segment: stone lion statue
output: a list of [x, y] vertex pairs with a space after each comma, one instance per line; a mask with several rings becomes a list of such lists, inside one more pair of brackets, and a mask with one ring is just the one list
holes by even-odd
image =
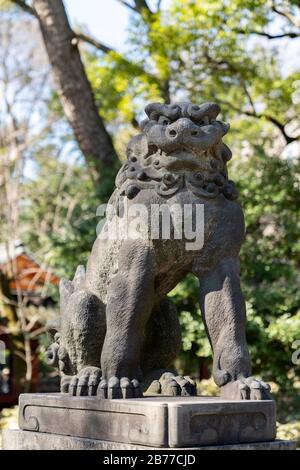
[[[228, 177], [226, 165], [231, 157], [231, 151], [222, 141], [230, 126], [216, 118], [221, 110], [215, 102], [198, 105], [187, 103], [162, 104], [152, 103], [144, 109], [148, 117], [140, 124], [141, 132], [131, 140], [127, 149], [127, 159], [116, 177], [116, 188], [108, 204], [115, 209], [115, 214], [109, 216], [95, 242], [86, 269], [79, 265], [73, 281], [62, 280], [60, 286], [61, 314], [57, 323], [48, 327], [55, 340], [48, 352], [49, 363], [58, 365], [61, 375], [61, 391], [73, 395], [97, 395], [101, 398], [124, 398], [141, 397], [144, 390], [151, 394], [192, 396], [196, 394], [196, 386], [191, 378], [180, 376], [172, 367], [181, 347], [181, 330], [175, 307], [167, 295], [188, 273], [193, 273], [199, 280], [199, 300], [203, 319], [213, 352], [213, 377], [224, 398], [270, 400], [269, 385], [251, 376], [251, 367], [245, 334], [246, 312], [240, 285], [239, 266], [239, 251], [244, 238], [244, 220], [234, 183]], [[142, 221], [144, 236], [113, 236], [112, 222], [117, 220], [121, 228], [125, 223], [125, 212], [134, 206], [146, 208]], [[148, 217], [154, 207], [172, 213], [173, 207], [177, 208], [177, 216], [171, 218], [170, 236], [162, 237], [158, 221]], [[178, 216], [180, 209], [186, 207], [190, 210], [188, 220], [191, 224], [191, 231], [196, 236], [201, 232], [201, 244], [188, 246], [191, 237], [181, 231], [184, 222]], [[196, 226], [195, 210], [202, 207], [202, 225]]]

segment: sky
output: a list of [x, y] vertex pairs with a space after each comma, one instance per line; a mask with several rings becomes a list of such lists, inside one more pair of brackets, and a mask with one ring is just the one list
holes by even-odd
[[115, 0], [65, 0], [65, 5], [72, 25], [81, 24], [87, 26], [91, 34], [103, 43], [120, 51], [124, 50], [124, 45], [126, 37], [126, 29], [130, 14], [130, 10]]
[[[94, 37], [103, 43], [121, 52], [127, 48], [125, 43], [127, 35], [126, 30], [131, 12], [127, 7], [122, 5], [116, 0], [64, 0], [65, 5], [72, 25], [84, 25]], [[270, 41], [264, 38], [259, 38], [255, 36], [254, 41], [260, 41], [269, 46], [279, 46], [279, 54], [282, 64], [283, 75], [287, 75], [298, 65], [300, 54], [300, 39], [283, 39]], [[269, 32], [275, 34], [280, 28], [280, 20], [276, 20]], [[164, 0], [162, 4], [166, 5], [169, 0]]]

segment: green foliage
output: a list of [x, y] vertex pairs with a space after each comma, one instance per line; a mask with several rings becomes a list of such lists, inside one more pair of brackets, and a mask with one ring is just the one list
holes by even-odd
[[201, 315], [198, 302], [198, 281], [194, 276], [189, 275], [171, 291], [169, 295], [175, 304], [180, 315], [180, 321], [182, 332], [182, 350], [180, 358], [180, 368], [185, 371], [192, 371], [197, 374], [199, 365], [199, 357], [203, 358], [206, 363], [209, 364], [211, 360], [211, 350], [205, 330], [204, 324], [201, 319]]
[[277, 439], [296, 441], [298, 451], [300, 448], [300, 421], [294, 421], [286, 424], [282, 424], [278, 423], [277, 428]]
[[[300, 280], [299, 271], [300, 249], [299, 239], [300, 223], [300, 189], [299, 185], [300, 167], [298, 160], [283, 160], [277, 157], [268, 157], [257, 149], [257, 153], [245, 160], [232, 165], [231, 172], [239, 185], [241, 202], [245, 210], [246, 224], [246, 238], [241, 252], [242, 284], [246, 298], [248, 318], [247, 335], [251, 352], [254, 373], [262, 374], [266, 380], [274, 380], [285, 391], [293, 390], [295, 384], [299, 379], [299, 366], [293, 365], [291, 357], [293, 353], [292, 345], [294, 341], [300, 338], [300, 295], [299, 286]], [[180, 312], [183, 335], [183, 344], [182, 359], [190, 364], [193, 356], [210, 358], [210, 350], [197, 306], [197, 283], [194, 278], [188, 278], [170, 293]]]
[[245, 243], [242, 250], [241, 259], [243, 285], [248, 304], [249, 325], [248, 330], [248, 338], [252, 348], [255, 371], [262, 369], [269, 378], [273, 378], [282, 388], [293, 388], [293, 380], [286, 380], [293, 370], [298, 376], [299, 370], [291, 361], [293, 341], [300, 337], [299, 307], [300, 303], [299, 282], [299, 267], [300, 251], [299, 236], [300, 222], [299, 215], [300, 188], [299, 184], [300, 170], [299, 160], [295, 159], [291, 161], [265, 155], [261, 149], [256, 149], [256, 155], [251, 156], [247, 162], [240, 163], [236, 169], [241, 193], [241, 200], [245, 209], [247, 230]]
[[145, 73], [141, 65], [131, 63], [125, 60], [117, 53], [112, 52], [103, 57], [99, 63], [99, 58], [89, 54], [85, 56], [87, 67], [88, 76], [95, 90], [95, 95], [96, 101], [100, 104], [102, 116], [109, 122], [121, 125], [132, 122], [136, 117], [140, 106], [137, 102], [141, 100], [147, 101], [157, 98], [159, 91], [159, 82], [155, 78]]
[[[229, 169], [231, 178], [237, 182], [245, 213], [247, 232], [241, 255], [242, 283], [247, 303], [248, 319], [247, 335], [252, 357], [254, 373], [262, 374], [266, 380], [274, 379], [278, 399], [286, 413], [296, 415], [299, 378], [299, 367], [292, 364], [292, 342], [300, 338], [300, 240], [300, 174], [299, 147], [293, 152], [286, 145], [281, 126], [287, 130], [291, 123], [299, 127], [300, 100], [293, 101], [296, 80], [300, 80], [300, 70], [295, 65], [294, 70], [282, 70], [278, 47], [261, 41], [261, 37], [249, 33], [256, 31], [268, 31], [270, 27], [275, 28], [279, 20], [266, 0], [208, 0], [204, 1], [172, 0], [165, 9], [153, 14], [133, 15], [129, 24], [127, 49], [124, 56], [114, 52], [105, 55], [91, 50], [84, 53], [84, 63], [95, 94], [97, 104], [113, 136], [121, 161], [124, 157], [125, 144], [135, 132], [136, 120], [141, 118], [141, 109], [147, 100], [161, 101], [167, 97], [198, 102], [216, 100], [222, 105], [222, 119], [231, 122], [231, 131], [226, 138], [226, 143], [232, 148], [234, 157]], [[25, 227], [24, 242], [47, 263], [51, 263], [58, 273], [71, 277], [77, 264], [85, 263], [96, 233], [96, 209], [99, 203], [106, 202], [113, 186], [113, 169], [107, 169], [103, 176], [101, 188], [96, 192], [83, 162], [56, 158], [56, 142], [49, 144], [49, 133], [44, 137], [44, 148], [31, 149], [32, 160], [36, 163], [35, 177], [25, 182], [22, 220]], [[180, 360], [182, 368], [197, 372], [200, 356], [207, 366], [211, 364], [211, 352], [199, 311], [196, 279], [190, 276], [170, 293], [178, 308], [183, 335], [183, 346]], [[291, 15], [298, 10], [299, 2], [278, 0], [275, 7]], [[63, 113], [54, 94], [48, 112]], [[294, 29], [288, 21], [279, 28], [281, 32]], [[290, 432], [294, 425], [287, 423], [281, 432]], [[68, 146], [71, 140], [66, 129], [64, 137]], [[288, 149], [292, 157], [284, 159]], [[285, 410], [282, 397], [287, 405]]]
[[[278, 59], [279, 45], [266, 47], [259, 36], [252, 35], [249, 42], [250, 32], [266, 30], [277, 19], [268, 3], [262, 0], [252, 1], [241, 1], [213, 0], [192, 2], [188, 0], [172, 0], [167, 8], [151, 15], [133, 15], [128, 32], [128, 46], [124, 57], [114, 52], [105, 55], [90, 53], [85, 55], [85, 63], [103, 116], [118, 129], [133, 123], [140, 117], [141, 103], [152, 100], [159, 101], [170, 98], [188, 99], [193, 101], [216, 100], [222, 105], [223, 118], [232, 122], [231, 138], [236, 141], [240, 140], [240, 131], [242, 126], [246, 140], [248, 127], [253, 127], [249, 120], [256, 119], [255, 128], [256, 140], [267, 134], [270, 140], [280, 136], [280, 125], [296, 120], [300, 110], [300, 101], [292, 103], [293, 85], [300, 77], [299, 70], [282, 73], [281, 63]], [[277, 2], [277, 6], [288, 13], [294, 9], [286, 2]], [[287, 24], [286, 29], [294, 29]]]
[[0, 0], [0, 13], [1, 11], [5, 11], [7, 10], [11, 7], [11, 3], [10, 0]]
[[[24, 233], [24, 242], [35, 253], [48, 264], [60, 275], [71, 277], [78, 264], [86, 264], [88, 253], [96, 236], [96, 227], [97, 223], [96, 210], [101, 200], [96, 193], [91, 179], [85, 168], [78, 163], [71, 164], [49, 157], [45, 160], [42, 154], [37, 160], [37, 175], [33, 180], [29, 180], [26, 185], [26, 202], [21, 213], [23, 226], [28, 228]], [[51, 153], [51, 149], [47, 148], [47, 152]]]
[[0, 451], [2, 447], [2, 438], [1, 434], [4, 429], [17, 429], [18, 427], [18, 407], [13, 407], [15, 408], [5, 408], [1, 410], [0, 411]]

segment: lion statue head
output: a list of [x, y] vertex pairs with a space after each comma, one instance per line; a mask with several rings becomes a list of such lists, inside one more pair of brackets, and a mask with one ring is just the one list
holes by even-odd
[[237, 198], [237, 193], [234, 183], [228, 179], [226, 165], [232, 155], [230, 150], [222, 141], [223, 136], [228, 132], [230, 125], [216, 119], [221, 109], [217, 104], [208, 102], [201, 105], [197, 105], [189, 103], [180, 103], [168, 104], [152, 103], [146, 106], [145, 111], [148, 118], [141, 122], [140, 127], [142, 133], [132, 138], [127, 149], [127, 160], [123, 165], [118, 174], [116, 184], [119, 195], [132, 199], [143, 189], [153, 188], [160, 196], [169, 197], [185, 187], [199, 197], [215, 198], [222, 193], [227, 199], [233, 200]]

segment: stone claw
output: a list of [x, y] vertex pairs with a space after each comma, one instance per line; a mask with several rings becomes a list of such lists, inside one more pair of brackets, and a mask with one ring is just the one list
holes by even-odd
[[72, 396], [92, 396], [96, 395], [98, 386], [101, 376], [101, 372], [100, 368], [89, 366], [91, 367], [86, 367], [81, 370], [77, 375], [72, 377], [69, 386], [69, 394]]
[[83, 287], [82, 286], [85, 281], [86, 274], [85, 273], [85, 268], [83, 265], [79, 265], [77, 268], [72, 282], [74, 290], [78, 290]]
[[151, 384], [147, 390], [147, 393], [159, 394], [167, 396], [197, 396], [197, 390], [196, 383], [188, 376], [182, 376], [176, 375], [171, 372], [164, 372], [158, 380], [154, 380]]
[[234, 381], [229, 382], [221, 388], [221, 397], [226, 399], [245, 400], [271, 400], [270, 387], [269, 385], [262, 381], [253, 377], [247, 377], [245, 378], [240, 378]]
[[98, 388], [97, 389], [97, 396], [102, 399], [108, 398], [107, 397], [107, 387], [108, 389], [107, 381], [103, 379], [102, 379], [99, 384]]
[[97, 394], [98, 397], [104, 399], [121, 399], [138, 398], [142, 397], [142, 394], [139, 382], [135, 379], [131, 380], [127, 377], [123, 377], [119, 378], [113, 375], [108, 381], [104, 379], [101, 380], [98, 387]]

